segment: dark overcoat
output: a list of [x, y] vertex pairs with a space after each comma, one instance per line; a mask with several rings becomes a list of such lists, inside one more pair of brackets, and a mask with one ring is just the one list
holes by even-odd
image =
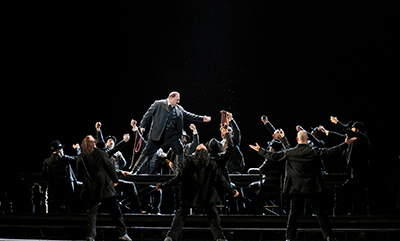
[[[143, 117], [139, 127], [146, 128], [151, 121], [150, 135], [149, 136], [150, 140], [158, 141], [160, 140], [166, 126], [169, 113], [168, 99], [158, 100], [153, 103]], [[180, 136], [182, 135], [183, 131], [183, 121], [186, 120], [194, 122], [203, 122], [203, 116], [198, 115], [185, 111], [182, 106], [178, 105], [176, 108], [177, 112], [177, 130]]]
[[[78, 172], [80, 176], [83, 176], [83, 185], [81, 193], [81, 198], [91, 201], [99, 201], [99, 200], [111, 197], [115, 195], [114, 183], [118, 183], [118, 177], [115, 171], [114, 167], [109, 159], [108, 155], [103, 151], [99, 149], [95, 148], [93, 152], [90, 154], [81, 153], [78, 157]], [[87, 173], [85, 169], [83, 164], [86, 164]]]
[[286, 161], [286, 168], [283, 192], [286, 194], [306, 194], [321, 193], [323, 186], [323, 180], [321, 172], [321, 157], [332, 155], [335, 153], [339, 153], [347, 148], [347, 144], [343, 143], [339, 145], [331, 148], [321, 148], [311, 147], [306, 144], [298, 144], [296, 147], [278, 152], [271, 152], [261, 148], [258, 153], [269, 160], [276, 161]]
[[209, 204], [219, 202], [220, 198], [216, 189], [223, 189], [234, 195], [236, 191], [232, 189], [230, 185], [219, 170], [216, 163], [211, 160], [204, 166], [200, 167], [193, 161], [193, 156], [189, 156], [184, 160], [183, 166], [175, 177], [166, 183], [160, 185], [163, 189], [181, 183], [182, 185], [181, 193], [182, 201], [183, 202], [192, 207], [203, 207]]

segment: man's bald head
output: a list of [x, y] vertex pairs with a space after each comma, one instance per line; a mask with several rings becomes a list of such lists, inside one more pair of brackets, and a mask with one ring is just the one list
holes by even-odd
[[297, 138], [296, 138], [299, 144], [306, 144], [306, 141], [307, 143], [308, 137], [307, 132], [303, 131], [299, 131], [297, 135]]

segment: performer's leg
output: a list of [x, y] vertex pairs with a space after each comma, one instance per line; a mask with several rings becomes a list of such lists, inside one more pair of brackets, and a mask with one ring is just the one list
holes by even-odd
[[[130, 208], [134, 211], [142, 213], [142, 207], [139, 199], [137, 190], [135, 185], [134, 182], [124, 180], [119, 178], [119, 183], [117, 187], [124, 191], [127, 195], [129, 203], [129, 208]], [[118, 177], [121, 178], [121, 177], [124, 178], [125, 176], [121, 174], [118, 174]]]
[[96, 226], [98, 207], [98, 203], [91, 203], [89, 207], [89, 211], [87, 217], [87, 226], [86, 231], [87, 229], [87, 235], [85, 236], [95, 239], [96, 235]]
[[133, 168], [133, 173], [138, 172], [143, 165], [148, 159], [152, 157], [154, 153], [156, 153], [159, 148], [160, 148], [159, 143], [151, 140], [149, 140], [135, 164]]
[[211, 231], [214, 237], [214, 240], [220, 239], [225, 240], [225, 237], [222, 231], [221, 226], [221, 222], [215, 203], [213, 203], [206, 207], [206, 212], [208, 221], [210, 225]]
[[303, 206], [300, 204], [302, 204], [301, 199], [304, 197], [300, 195], [291, 195], [290, 206], [290, 210], [288, 219], [287, 224], [286, 238], [292, 240], [296, 238], [297, 231], [298, 225], [298, 217], [302, 211]]
[[110, 212], [110, 214], [115, 226], [119, 237], [123, 236], [128, 233], [127, 232], [122, 213], [119, 206], [118, 202], [115, 196], [109, 198], [107, 198], [103, 200], [102, 201], [103, 204], [106, 205]]
[[184, 148], [182, 143], [180, 139], [178, 138], [170, 142], [169, 144], [174, 152], [178, 157], [178, 169], [182, 166], [184, 158], [184, 154], [183, 152]]
[[[361, 175], [358, 173], [354, 171], [354, 178], [351, 180], [353, 180], [352, 184], [353, 184], [352, 188], [353, 200], [353, 213], [356, 215], [367, 215], [368, 213], [368, 201], [367, 184], [367, 179], [365, 176], [365, 174]], [[359, 175], [355, 175], [356, 173]]]
[[186, 219], [189, 213], [190, 207], [186, 205], [183, 203], [181, 203], [180, 207], [176, 213], [172, 223], [171, 228], [168, 232], [166, 237], [170, 237], [175, 240], [178, 240], [181, 233], [183, 227], [186, 221]]
[[321, 194], [312, 194], [308, 196], [308, 199], [314, 210], [318, 218], [320, 226], [322, 230], [325, 239], [327, 239], [327, 237], [329, 237], [333, 238], [334, 236], [328, 217], [326, 212], [323, 207], [323, 202]]

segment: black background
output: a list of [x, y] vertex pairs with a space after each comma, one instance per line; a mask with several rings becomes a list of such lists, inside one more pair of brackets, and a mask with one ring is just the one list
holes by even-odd
[[[220, 109], [231, 111], [242, 132], [242, 150], [248, 167], [257, 167], [264, 160], [247, 146], [256, 142], [263, 146], [271, 139], [260, 121], [261, 114], [267, 115], [275, 127], [284, 129], [290, 142], [295, 145], [295, 125], [301, 125], [306, 129], [320, 125], [335, 130], [329, 119], [332, 114], [345, 123], [351, 120], [363, 121], [372, 144], [372, 163], [377, 187], [385, 185], [398, 175], [399, 145], [399, 20], [394, 2], [351, 2], [345, 1], [323, 2], [235, 1], [117, 1], [85, 3], [81, 2], [37, 2], [13, 6], [10, 10], [13, 16], [9, 18], [9, 60], [6, 66], [13, 73], [6, 79], [11, 83], [13, 98], [2, 100], [10, 129], [18, 130], [11, 145], [16, 149], [10, 159], [19, 172], [40, 172], [42, 163], [50, 154], [48, 144], [56, 138], [66, 145], [66, 153], [72, 153], [72, 144], [81, 142], [86, 135], [95, 133], [94, 124], [100, 120], [103, 124], [103, 133], [115, 135], [120, 140], [123, 134], [130, 131], [130, 119], [140, 120], [154, 100], [166, 98], [171, 91], [180, 91], [181, 105], [190, 112], [212, 116], [212, 122], [197, 124], [201, 143], [219, 136]], [[128, 160], [132, 154], [133, 141], [122, 152]], [[3, 98], [9, 92], [4, 85]]]

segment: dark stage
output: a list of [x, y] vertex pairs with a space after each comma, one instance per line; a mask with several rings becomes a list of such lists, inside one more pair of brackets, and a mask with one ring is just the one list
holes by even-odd
[[[18, 214], [14, 215], [0, 215], [0, 229], [2, 238], [32, 239], [83, 240], [85, 236], [86, 215], [82, 214], [59, 215], [51, 214]], [[340, 240], [400, 240], [400, 216], [339, 216], [330, 218], [336, 237]], [[244, 241], [255, 240], [284, 240], [287, 216], [234, 215], [221, 215], [222, 227], [226, 236], [230, 240], [240, 240]], [[173, 217], [172, 215], [125, 214], [124, 216], [130, 237], [134, 240], [146, 240], [151, 241], [162, 240], [169, 228]], [[205, 217], [197, 214], [188, 217], [183, 233], [183, 240], [213, 240]], [[324, 240], [321, 232], [316, 217], [305, 216], [300, 218], [298, 240]], [[98, 216], [98, 231], [97, 240], [115, 240], [115, 232], [109, 215], [104, 214]]]
[[[210, 123], [196, 123], [201, 144], [220, 136], [220, 110], [231, 112], [242, 133], [241, 148], [246, 164], [242, 173], [247, 173], [248, 168], [259, 167], [265, 159], [248, 147], [257, 142], [264, 148], [271, 138], [259, 118], [266, 114], [275, 127], [283, 129], [290, 143], [294, 146], [297, 124], [308, 130], [321, 125], [330, 130], [335, 130], [335, 125], [330, 122], [330, 116], [335, 116], [344, 123], [354, 120], [363, 122], [371, 145], [369, 160], [371, 173], [369, 178], [370, 216], [348, 216], [330, 217], [341, 239], [353, 240], [364, 233], [367, 240], [396, 240], [399, 225], [400, 205], [399, 115], [400, 103], [399, 91], [400, 21], [396, 2], [350, 2], [346, 1], [324, 2], [241, 1], [121, 1], [106, 2], [44, 2], [12, 3], [11, 14], [5, 34], [7, 42], [6, 70], [10, 72], [5, 79], [11, 86], [11, 100], [3, 94], [3, 116], [6, 121], [3, 131], [10, 129], [13, 134], [3, 137], [3, 150], [6, 154], [0, 169], [1, 194], [16, 207], [15, 214], [0, 214], [1, 224], [0, 236], [68, 239], [69, 235], [81, 238], [84, 215], [57, 215], [31, 214], [30, 193], [31, 186], [19, 174], [34, 175], [41, 172], [43, 161], [50, 156], [49, 143], [60, 139], [66, 154], [73, 154], [72, 144], [81, 143], [85, 135], [95, 135], [95, 123], [101, 121], [104, 135], [114, 135], [120, 141], [124, 133], [131, 133], [130, 119], [140, 121], [144, 113], [155, 100], [167, 98], [170, 91], [178, 91], [181, 96], [180, 104], [189, 112], [212, 117]], [[286, 216], [230, 216], [223, 216], [223, 225], [227, 234], [233, 232], [231, 240], [248, 240], [241, 235], [248, 235], [253, 240], [283, 240]], [[127, 215], [126, 220], [133, 238], [142, 235], [150, 241], [155, 233], [159, 240], [172, 219], [170, 215]], [[315, 218], [304, 217], [301, 222], [305, 229], [298, 235], [307, 240], [318, 240], [320, 236]], [[184, 235], [208, 235], [210, 231], [196, 230], [195, 221], [189, 225]], [[341, 163], [332, 162], [327, 173], [343, 173], [346, 167]], [[128, 163], [132, 162], [133, 138], [122, 151]], [[107, 218], [101, 217], [101, 233], [106, 239], [110, 237]], [[327, 148], [339, 143], [331, 140], [325, 140]], [[247, 230], [235, 231], [239, 222]], [[184, 128], [188, 133], [190, 123], [185, 121]], [[160, 227], [153, 232], [147, 228], [152, 226]]]

